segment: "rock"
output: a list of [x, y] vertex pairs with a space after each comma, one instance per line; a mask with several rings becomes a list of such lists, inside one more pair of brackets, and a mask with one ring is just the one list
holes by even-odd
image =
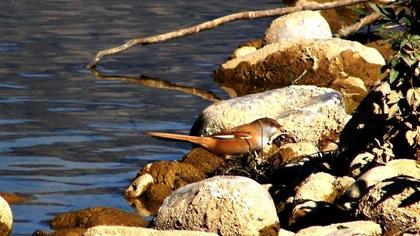
[[280, 229], [278, 233], [278, 236], [294, 236], [295, 234], [295, 233], [284, 229]]
[[307, 236], [317, 235], [340, 236], [349, 236], [358, 235], [373, 236], [377, 236], [382, 235], [382, 231], [380, 225], [370, 221], [355, 221], [343, 223], [333, 224], [326, 226], [314, 226], [303, 229], [298, 231], [294, 236]]
[[205, 180], [182, 187], [174, 191], [170, 197], [165, 200], [159, 211], [155, 221], [155, 228], [162, 230], [178, 229], [189, 230], [204, 230], [217, 233], [221, 235], [256, 235], [262, 233], [277, 233], [279, 226], [278, 219], [273, 201], [267, 190], [262, 186], [253, 180], [248, 178], [236, 176], [217, 176]]
[[367, 190], [369, 188], [379, 182], [386, 179], [398, 176], [407, 176], [412, 177], [416, 179], [420, 179], [420, 166], [416, 162], [416, 160], [406, 159], [397, 159], [387, 163], [385, 166], [378, 166], [373, 168], [366, 172], [362, 175], [346, 190], [341, 198], [344, 199], [341, 201], [351, 201], [356, 200], [363, 196]]
[[292, 230], [296, 230], [315, 225], [327, 225], [333, 223], [342, 222], [346, 221], [350, 219], [349, 214], [342, 209], [338, 207], [334, 204], [322, 201], [302, 200], [294, 200], [293, 207], [292, 211], [288, 218], [289, 220], [289, 226]]
[[256, 51], [257, 49], [257, 48], [250, 46], [244, 46], [239, 48], [238, 48], [232, 53], [231, 58], [235, 58], [242, 57], [248, 54]]
[[347, 116], [344, 109], [341, 95], [337, 92], [331, 89], [315, 87], [316, 86], [290, 86], [290, 87], [268, 91], [263, 93], [254, 94], [232, 99], [225, 100], [214, 104], [206, 108], [202, 113], [201, 118], [195, 122], [192, 133], [199, 135], [209, 135], [250, 122], [263, 117], [269, 117], [277, 120], [285, 129], [289, 133], [296, 138], [296, 142], [309, 142], [316, 146], [320, 142], [324, 139], [329, 137], [333, 133], [339, 133], [341, 129], [347, 121]]
[[396, 230], [404, 232], [408, 231], [420, 233], [420, 203], [419, 198], [420, 180], [404, 176], [399, 177], [394, 177], [378, 183], [367, 192], [359, 201], [356, 211], [356, 216], [365, 218], [376, 222], [383, 226], [388, 231]]
[[193, 149], [188, 153], [186, 155], [182, 160], [182, 163], [185, 163], [193, 165], [207, 176], [211, 175], [225, 162], [223, 158], [215, 155], [201, 147], [198, 147]]
[[10, 234], [12, 230], [13, 219], [13, 215], [10, 207], [8, 203], [1, 197], [0, 198], [0, 235], [10, 235]]
[[184, 231], [170, 230], [156, 230], [147, 228], [135, 227], [111, 226], [97, 226], [88, 229], [84, 235], [85, 236], [122, 236], [120, 235], [129, 236], [140, 236], [138, 235], [147, 236], [187, 236], [218, 236], [214, 233], [203, 232], [197, 231], [188, 231], [182, 230]]
[[374, 155], [370, 153], [366, 152], [363, 152], [365, 153], [358, 154], [353, 160], [350, 164], [350, 174], [352, 177], [357, 178], [359, 177], [365, 172], [369, 169], [373, 167], [374, 163], [373, 164], [374, 159]]
[[298, 228], [310, 226], [316, 224], [328, 224], [346, 220], [348, 219], [348, 215], [343, 210], [338, 208], [333, 204], [335, 200], [354, 180], [346, 177], [341, 177], [337, 178], [327, 173], [321, 172], [320, 172], [309, 175], [300, 185], [296, 187], [296, 193], [292, 201], [293, 203], [293, 209], [289, 217], [289, 223], [294, 228]]
[[[308, 40], [284, 41], [267, 45], [260, 49], [241, 57], [230, 60], [221, 65], [214, 73], [215, 80], [220, 83], [222, 87], [227, 87], [236, 90], [239, 96], [249, 93], [259, 92], [255, 87], [267, 89], [283, 87], [293, 84], [300, 85], [315, 85], [321, 87], [331, 87], [343, 93], [347, 111], [351, 112], [356, 108], [371, 86], [380, 79], [380, 70], [385, 61], [379, 52], [375, 49], [364, 46], [357, 42], [335, 38], [326, 40]], [[243, 87], [245, 83], [250, 86]]]
[[129, 213], [118, 209], [106, 207], [96, 207], [92, 208], [88, 208], [77, 211], [64, 213], [57, 216], [52, 219], [50, 223], [52, 229], [56, 230], [74, 228], [89, 228], [98, 225], [112, 225], [135, 226], [144, 226], [148, 223], [144, 219], [139, 216], [135, 214]]
[[142, 174], [148, 173], [153, 176], [155, 183], [161, 183], [165, 184], [172, 189], [178, 188], [187, 184], [199, 181], [205, 178], [204, 173], [199, 170], [194, 166], [190, 164], [174, 161], [175, 162], [163, 161], [150, 164], [147, 168], [144, 168]]
[[288, 143], [284, 145], [283, 145], [279, 148], [279, 152], [281, 156], [282, 160], [282, 163], [287, 163], [301, 158], [302, 157], [313, 155], [318, 153], [319, 151], [317, 147], [312, 143], [306, 142], [301, 142], [297, 143]]
[[293, 41], [301, 39], [327, 39], [332, 37], [332, 34], [329, 25], [326, 20], [322, 17], [320, 13], [316, 11], [301, 11], [279, 17], [272, 22], [270, 26], [265, 33], [264, 40], [265, 44], [269, 44], [284, 41]]
[[39, 230], [32, 233], [32, 236], [82, 236], [85, 231], [86, 233], [86, 229], [82, 228], [71, 228], [67, 229], [62, 229], [51, 232], [44, 232]]
[[154, 182], [153, 176], [147, 173], [145, 173], [135, 178], [129, 186], [125, 191], [125, 196], [128, 198], [134, 198], [139, 196], [149, 189], [149, 188]]
[[312, 174], [301, 183], [296, 189], [295, 200], [304, 200], [323, 201], [327, 202], [332, 203], [338, 194], [336, 192], [334, 188], [334, 183], [337, 178], [325, 172], [321, 172]]

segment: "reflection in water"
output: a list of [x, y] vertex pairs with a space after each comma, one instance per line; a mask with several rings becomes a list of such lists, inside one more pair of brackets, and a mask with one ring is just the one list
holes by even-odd
[[204, 99], [210, 101], [214, 102], [223, 100], [210, 91], [198, 88], [180, 85], [164, 80], [157, 78], [153, 78], [148, 76], [142, 75], [139, 77], [120, 76], [118, 75], [109, 76], [103, 75], [98, 71], [94, 68], [90, 68], [91, 72], [94, 74], [96, 79], [101, 80], [115, 80], [126, 81], [142, 85], [146, 87], [164, 89], [181, 91], [185, 93], [193, 95]]

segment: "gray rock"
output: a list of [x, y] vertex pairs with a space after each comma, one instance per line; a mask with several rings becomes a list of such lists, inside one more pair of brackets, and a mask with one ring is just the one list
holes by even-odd
[[258, 235], [265, 232], [277, 233], [279, 221], [276, 212], [274, 203], [269, 193], [264, 187], [253, 180], [248, 178], [236, 176], [218, 176], [202, 181], [190, 184], [180, 188], [173, 192], [171, 196], [166, 199], [158, 212], [155, 223], [155, 228], [162, 230], [178, 229], [189, 230], [204, 230], [217, 233], [221, 235]]
[[8, 235], [12, 232], [13, 217], [11, 209], [8, 203], [0, 196], [0, 235]]
[[317, 146], [319, 142], [324, 138], [330, 136], [331, 133], [340, 131], [348, 119], [343, 106], [342, 96], [335, 90], [313, 86], [291, 86], [288, 87], [226, 100], [216, 103], [206, 108], [202, 113], [201, 119], [196, 122], [195, 127], [198, 134], [205, 135], [209, 135], [250, 122], [263, 117], [269, 117], [275, 119], [284, 127], [287, 132], [296, 137], [297, 141], [302, 142], [302, 141], [309, 142]]
[[420, 187], [420, 180], [418, 179], [402, 176], [396, 177], [378, 183], [367, 192], [359, 201], [356, 211], [356, 216], [365, 218], [377, 222], [387, 230], [390, 231], [395, 231], [415, 233], [420, 233], [420, 203], [418, 194]]
[[314, 235], [321, 236], [325, 235], [332, 236], [347, 236], [360, 235], [371, 236], [382, 235], [382, 231], [380, 225], [370, 221], [356, 221], [352, 222], [348, 222], [344, 223], [333, 224], [326, 226], [314, 226], [303, 229], [299, 231], [294, 235], [299, 236], [310, 236]]
[[328, 23], [321, 15], [318, 11], [301, 11], [282, 16], [276, 19], [272, 22], [270, 26], [265, 33], [264, 40], [265, 44], [269, 44], [287, 40], [288, 41], [294, 41], [300, 39], [325, 39], [332, 38], [332, 34]]
[[140, 236], [138, 235], [145, 236], [217, 236], [217, 234], [197, 231], [190, 231], [168, 230], [163, 230], [163, 231], [146, 228], [136, 227], [114, 226], [96, 226], [88, 229], [83, 235], [86, 236]]

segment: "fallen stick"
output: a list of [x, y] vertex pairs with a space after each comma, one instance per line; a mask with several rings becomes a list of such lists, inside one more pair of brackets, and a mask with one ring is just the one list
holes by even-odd
[[225, 23], [246, 19], [253, 19], [274, 16], [278, 16], [304, 10], [322, 10], [346, 6], [354, 4], [368, 2], [368, 0], [342, 0], [333, 2], [321, 3], [310, 2], [290, 7], [278, 8], [267, 10], [241, 12], [228, 15], [190, 27], [157, 35], [141, 38], [132, 39], [121, 45], [111, 48], [99, 51], [91, 60], [87, 66], [87, 68], [92, 68], [96, 66], [101, 59], [105, 56], [116, 54], [138, 44], [143, 45], [158, 43], [192, 34], [198, 33], [198, 32], [214, 28]]
[[351, 25], [343, 28], [339, 30], [335, 36], [336, 37], [340, 37], [340, 38], [349, 36], [350, 35], [356, 32], [363, 27], [367, 25], [371, 24], [382, 17], [382, 15], [376, 12], [373, 13], [364, 17], [354, 24]]

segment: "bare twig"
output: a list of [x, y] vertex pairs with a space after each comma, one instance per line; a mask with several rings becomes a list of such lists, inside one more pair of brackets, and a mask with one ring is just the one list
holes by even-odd
[[381, 14], [375, 12], [371, 14], [364, 17], [354, 24], [351, 25], [343, 28], [339, 30], [335, 36], [338, 37], [343, 38], [341, 37], [346, 37], [356, 32], [365, 26], [371, 24], [377, 20], [381, 18]]
[[314, 2], [302, 4], [291, 7], [278, 8], [267, 10], [253, 11], [241, 12], [228, 15], [190, 27], [158, 35], [141, 38], [132, 39], [119, 46], [99, 51], [92, 59], [87, 66], [89, 68], [96, 66], [99, 61], [105, 56], [116, 54], [138, 44], [142, 45], [153, 44], [188, 35], [197, 33], [201, 31], [207, 30], [229, 22], [246, 19], [252, 19], [282, 15], [304, 10], [321, 10], [345, 6], [354, 4], [367, 2], [369, 0], [341, 0], [337, 1], [324, 3], [316, 3]]

